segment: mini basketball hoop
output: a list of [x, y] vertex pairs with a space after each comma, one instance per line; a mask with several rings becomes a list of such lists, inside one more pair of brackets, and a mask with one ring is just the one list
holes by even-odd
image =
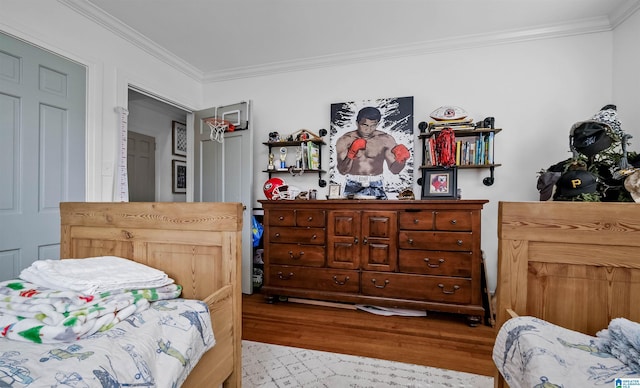
[[224, 132], [228, 130], [232, 131], [235, 129], [234, 125], [229, 122], [229, 121], [217, 118], [213, 117], [215, 118], [206, 119], [205, 122], [209, 126], [211, 131], [210, 134], [210, 140], [220, 142], [218, 143], [223, 143], [224, 139]]

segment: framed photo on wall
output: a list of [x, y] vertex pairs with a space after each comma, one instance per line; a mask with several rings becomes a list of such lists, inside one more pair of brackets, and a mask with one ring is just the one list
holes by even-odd
[[186, 184], [187, 180], [186, 167], [186, 161], [180, 160], [172, 160], [172, 188], [173, 193], [186, 193]]
[[422, 199], [457, 199], [457, 167], [434, 167], [432, 168], [424, 168], [422, 171], [423, 176], [422, 183]]
[[173, 154], [179, 156], [187, 156], [187, 139], [186, 124], [175, 121], [172, 121], [172, 134]]

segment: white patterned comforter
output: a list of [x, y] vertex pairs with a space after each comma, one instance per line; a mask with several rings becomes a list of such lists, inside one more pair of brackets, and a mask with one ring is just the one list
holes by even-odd
[[616, 378], [639, 378], [638, 374], [609, 353], [599, 351], [595, 337], [561, 327], [537, 318], [526, 316], [509, 319], [498, 332], [493, 351], [493, 361], [509, 386], [515, 388], [551, 386], [556, 387], [612, 387]]
[[202, 355], [215, 344], [208, 308], [204, 302], [194, 300], [172, 299], [153, 302], [150, 308], [130, 316], [111, 329], [71, 343], [43, 344], [20, 342], [0, 337], [0, 386], [23, 387], [169, 387], [180, 386]]

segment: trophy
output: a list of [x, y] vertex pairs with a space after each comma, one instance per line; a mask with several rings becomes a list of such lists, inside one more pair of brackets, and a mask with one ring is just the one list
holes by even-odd
[[296, 168], [301, 169], [303, 168], [302, 153], [302, 152], [299, 148], [296, 152]]
[[273, 170], [275, 169], [274, 162], [274, 157], [273, 153], [270, 153], [269, 156], [269, 161], [267, 169], [269, 170]]
[[285, 147], [281, 147], [280, 150], [280, 157], [279, 155], [280, 161], [280, 169], [286, 169], [286, 162], [287, 148]]

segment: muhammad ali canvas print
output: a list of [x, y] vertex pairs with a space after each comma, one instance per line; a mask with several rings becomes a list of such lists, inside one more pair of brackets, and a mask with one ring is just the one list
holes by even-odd
[[340, 184], [343, 197], [366, 199], [396, 199], [399, 192], [407, 188], [413, 188], [414, 158], [413, 121], [413, 97], [400, 97], [348, 102], [331, 104], [330, 153], [329, 167], [331, 184]]

